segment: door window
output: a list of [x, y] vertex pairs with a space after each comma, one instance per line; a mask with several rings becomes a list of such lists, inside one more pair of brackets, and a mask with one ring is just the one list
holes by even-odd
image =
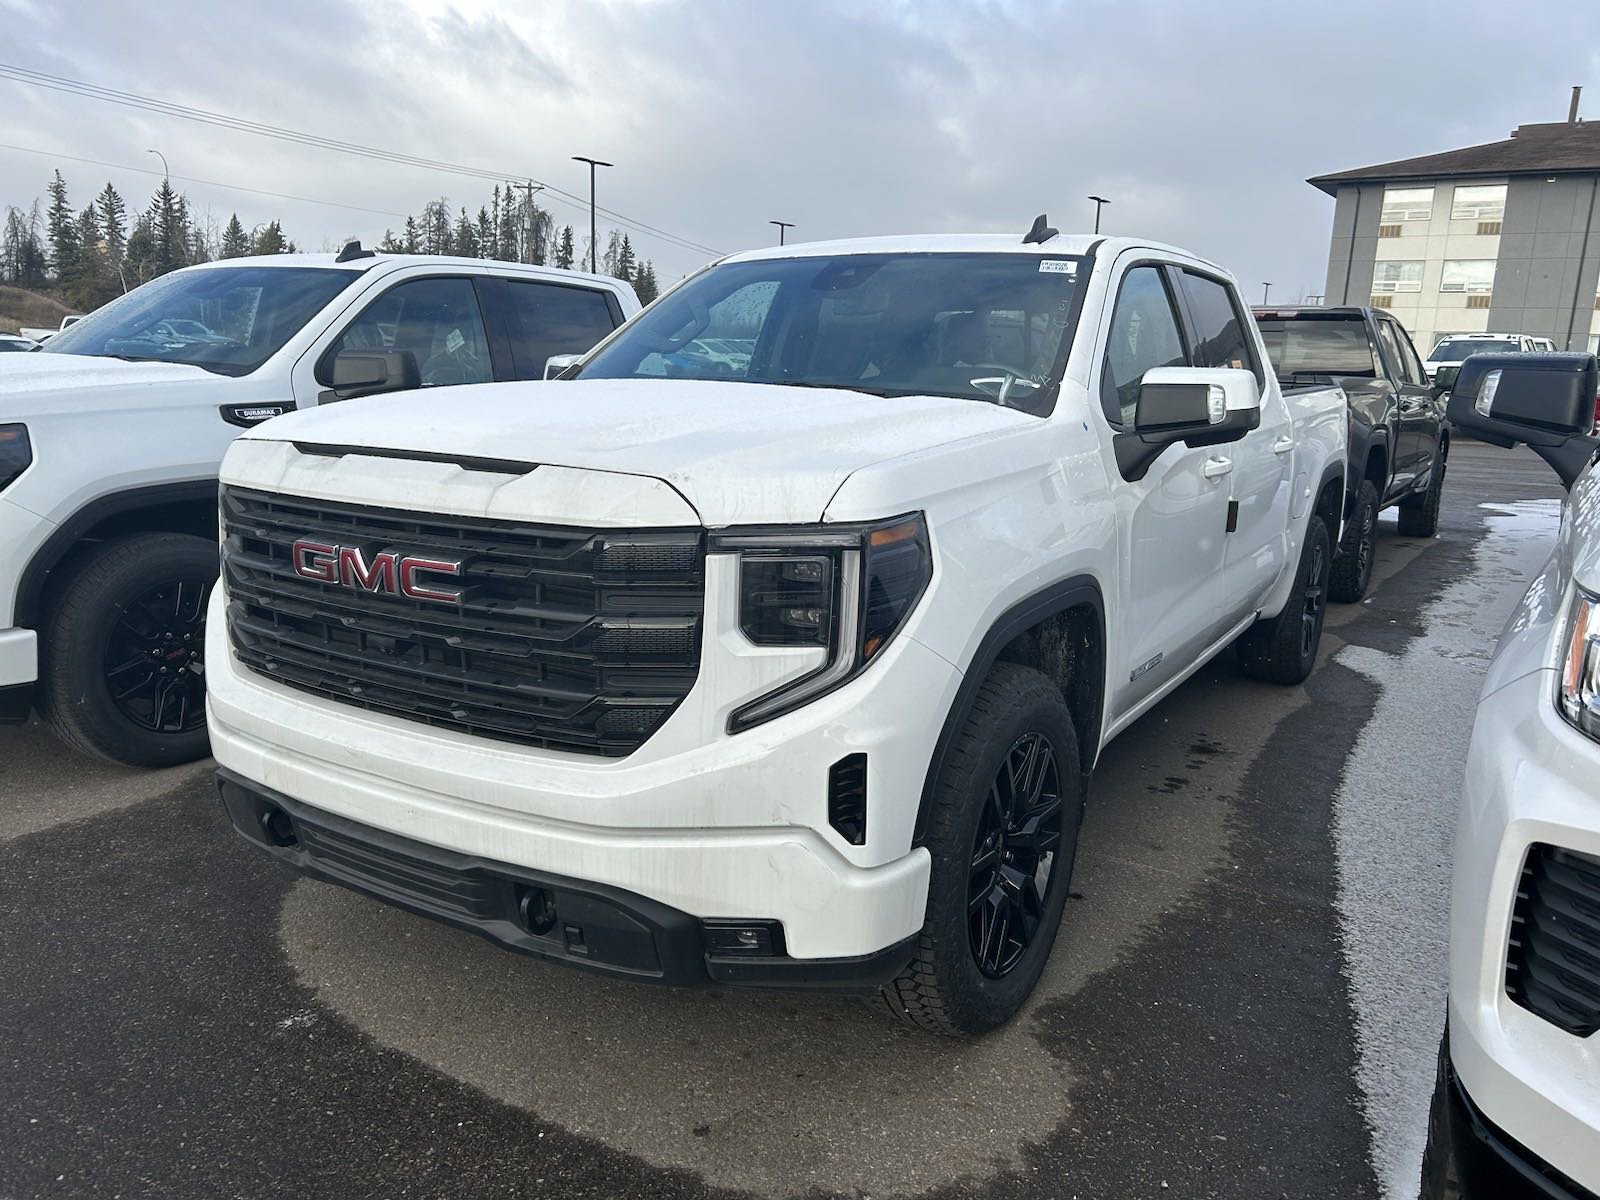
[[598, 289], [528, 280], [506, 279], [503, 292], [507, 332], [510, 338], [516, 379], [544, 379], [546, 360], [553, 355], [585, 353], [614, 329], [617, 324], [603, 292]]
[[1381, 325], [1389, 327], [1399, 353], [1398, 359], [1401, 377], [1406, 383], [1421, 386], [1427, 385], [1425, 373], [1409, 337], [1400, 325], [1384, 320]]
[[416, 279], [395, 286], [371, 303], [346, 329], [325, 354], [319, 367], [319, 381], [331, 385], [332, 358], [344, 350], [406, 351], [416, 358], [422, 387], [492, 382], [493, 374], [484, 327], [472, 280], [458, 277]]
[[1170, 297], [1160, 268], [1148, 265], [1131, 268], [1123, 278], [1112, 315], [1109, 341], [1102, 372], [1101, 399], [1108, 420], [1117, 425], [1130, 426], [1133, 422], [1142, 376], [1154, 367], [1186, 365], [1186, 355]]
[[1385, 358], [1396, 379], [1404, 381], [1403, 358], [1391, 323], [1383, 320], [1376, 321], [1378, 338]]
[[1255, 373], [1259, 387], [1265, 383], [1241, 308], [1229, 287], [1222, 282], [1184, 270], [1181, 279], [1181, 286], [1194, 328], [1193, 365], [1201, 367], [1246, 369]]

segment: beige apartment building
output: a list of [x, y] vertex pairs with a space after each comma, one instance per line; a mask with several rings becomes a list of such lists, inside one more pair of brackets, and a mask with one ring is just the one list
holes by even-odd
[[1558, 349], [1600, 351], [1600, 125], [1577, 120], [1575, 99], [1572, 120], [1560, 123], [1522, 125], [1502, 141], [1314, 177], [1308, 181], [1336, 199], [1324, 303], [1370, 305], [1390, 310], [1406, 326], [1423, 356], [1444, 335], [1469, 332], [1523, 333], [1552, 339]]

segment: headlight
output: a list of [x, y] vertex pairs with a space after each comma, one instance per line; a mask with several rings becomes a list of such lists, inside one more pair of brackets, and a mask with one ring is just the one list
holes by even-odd
[[4, 489], [18, 477], [33, 461], [30, 441], [26, 427], [21, 424], [0, 424], [0, 490]]
[[1578, 589], [1568, 621], [1557, 704], [1566, 720], [1591, 738], [1600, 740], [1600, 600]]
[[827, 657], [819, 668], [737, 709], [729, 718], [729, 733], [742, 731], [799, 707], [843, 685], [866, 668], [895, 636], [923, 593], [932, 575], [931, 550], [922, 514], [912, 514], [873, 524], [735, 531], [713, 536], [711, 552], [737, 552], [740, 556], [739, 628], [753, 644], [761, 646], [814, 646], [826, 649]]

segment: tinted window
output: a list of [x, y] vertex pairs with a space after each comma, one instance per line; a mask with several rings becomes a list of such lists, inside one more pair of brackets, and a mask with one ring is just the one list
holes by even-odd
[[1443, 340], [1435, 346], [1429, 357], [1430, 361], [1460, 361], [1473, 354], [1517, 352], [1521, 350], [1520, 343], [1514, 340], [1485, 338], [1453, 338]]
[[1156, 367], [1185, 365], [1185, 353], [1174, 312], [1160, 270], [1152, 265], [1132, 268], [1122, 281], [1113, 314], [1101, 385], [1102, 402], [1109, 420], [1127, 426], [1133, 422], [1141, 380], [1146, 371]]
[[544, 379], [546, 361], [551, 355], [584, 353], [613, 330], [616, 324], [603, 292], [595, 289], [549, 283], [504, 279], [505, 322], [510, 339], [516, 379]]
[[356, 271], [314, 267], [250, 266], [208, 268], [171, 273], [141, 286], [73, 324], [49, 340], [42, 352], [192, 364], [223, 375], [245, 375], [261, 365], [358, 276]]
[[1371, 340], [1364, 321], [1356, 317], [1341, 319], [1302, 318], [1293, 320], [1265, 318], [1258, 322], [1269, 358], [1278, 377], [1287, 382], [1297, 382], [1297, 377], [1322, 376], [1374, 378], [1382, 373], [1376, 362]]
[[1426, 386], [1425, 373], [1409, 337], [1402, 326], [1394, 322], [1383, 322], [1392, 328], [1394, 340], [1398, 348], [1400, 357], [1399, 361], [1401, 377], [1406, 383]]
[[417, 361], [422, 387], [491, 382], [493, 375], [483, 323], [472, 281], [464, 278], [426, 278], [398, 284], [376, 299], [352, 322], [322, 358], [318, 379], [326, 385], [331, 382], [331, 359], [342, 350], [389, 350], [410, 352]]
[[1258, 383], [1264, 383], [1253, 349], [1247, 325], [1229, 287], [1217, 281], [1185, 271], [1181, 276], [1181, 285], [1194, 327], [1195, 343], [1191, 351], [1192, 365], [1202, 367], [1225, 367], [1251, 370], [1257, 375]]
[[1045, 410], [1069, 341], [1082, 258], [1031, 253], [933, 253], [815, 255], [723, 263], [683, 284], [625, 328], [579, 372], [582, 378], [667, 377], [701, 379], [736, 378], [755, 383], [848, 389], [880, 396], [940, 396], [1003, 403], [1032, 413]]
[[1382, 348], [1383, 354], [1397, 378], [1402, 376], [1401, 368], [1402, 358], [1391, 322], [1380, 320], [1376, 322], [1378, 338]]

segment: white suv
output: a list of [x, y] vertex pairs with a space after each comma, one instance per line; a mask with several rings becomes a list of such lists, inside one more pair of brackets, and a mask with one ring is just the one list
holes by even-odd
[[208, 631], [211, 729], [225, 804], [239, 833], [289, 863], [537, 955], [650, 982], [883, 989], [893, 1009], [936, 1031], [974, 1033], [1009, 1018], [1038, 979], [1064, 907], [1089, 774], [1103, 745], [1225, 647], [1256, 677], [1297, 684], [1314, 664], [1342, 501], [1348, 420], [1338, 387], [1280, 392], [1250, 313], [1225, 270], [1170, 246], [1038, 231], [1031, 237], [900, 238], [799, 246], [735, 256], [693, 277], [595, 349], [568, 379], [430, 397], [293, 414], [237, 440], [223, 465], [224, 576]]
[[[205, 600], [217, 573], [216, 476], [225, 448], [243, 429], [285, 412], [377, 393], [543, 377], [547, 358], [588, 349], [640, 307], [629, 285], [619, 280], [545, 268], [469, 259], [375, 255], [353, 243], [341, 253], [227, 259], [185, 269], [151, 281], [65, 329], [35, 353], [0, 355], [0, 721], [23, 721], [37, 707], [65, 740], [87, 751], [134, 765], [164, 765], [202, 757], [207, 749], [203, 702]], [[366, 409], [381, 423], [382, 407]]]
[[1449, 1013], [1424, 1165], [1425, 1200], [1531, 1195], [1589, 1199], [1600, 1191], [1600, 472], [1595, 463], [1600, 440], [1590, 435], [1600, 371], [1588, 354], [1497, 354], [1467, 359], [1449, 405], [1450, 420], [1485, 441], [1506, 446], [1524, 442], [1552, 464], [1569, 490], [1556, 549], [1506, 625], [1485, 680], [1469, 747], [1456, 846], [1451, 921]]

